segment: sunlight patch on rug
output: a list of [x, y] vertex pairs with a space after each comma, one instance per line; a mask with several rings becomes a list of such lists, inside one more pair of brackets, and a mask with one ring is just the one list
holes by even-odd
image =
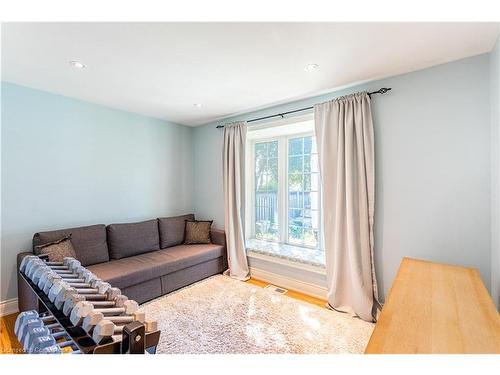
[[148, 318], [158, 320], [161, 335], [157, 354], [246, 353], [294, 353], [298, 354], [341, 353], [363, 353], [374, 327], [372, 324], [339, 312], [333, 311], [268, 291], [262, 288], [221, 275], [217, 275], [142, 305], [140, 310], [145, 312]]

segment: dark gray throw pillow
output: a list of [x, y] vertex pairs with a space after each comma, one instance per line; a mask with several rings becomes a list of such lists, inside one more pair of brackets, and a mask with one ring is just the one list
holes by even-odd
[[189, 220], [185, 220], [185, 229], [184, 244], [207, 244], [211, 243], [211, 239], [210, 232], [213, 221], [205, 221]]
[[71, 242], [71, 234], [58, 240], [48, 243], [41, 245], [35, 246], [35, 254], [40, 255], [47, 255], [50, 262], [62, 262], [65, 257], [76, 258], [76, 253], [73, 246]]

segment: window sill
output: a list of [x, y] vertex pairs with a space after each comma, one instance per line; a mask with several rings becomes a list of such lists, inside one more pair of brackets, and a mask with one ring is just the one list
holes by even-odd
[[321, 250], [302, 247], [279, 243], [255, 239], [250, 239], [246, 241], [246, 248], [249, 256], [265, 257], [271, 260], [277, 260], [285, 262], [289, 265], [296, 266], [300, 265], [319, 273], [325, 273], [324, 252]]

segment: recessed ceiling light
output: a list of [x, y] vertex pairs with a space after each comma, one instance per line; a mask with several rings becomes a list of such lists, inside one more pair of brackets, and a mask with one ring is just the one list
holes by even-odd
[[194, 103], [193, 106], [197, 108], [201, 108], [202, 106], [202, 104], [200, 103]]
[[309, 64], [305, 66], [304, 69], [307, 72], [311, 72], [318, 69], [319, 67], [319, 65], [317, 64]]
[[69, 64], [75, 68], [80, 69], [86, 68], [84, 67], [86, 66], [82, 63], [81, 62], [72, 60], [73, 61], [69, 61]]

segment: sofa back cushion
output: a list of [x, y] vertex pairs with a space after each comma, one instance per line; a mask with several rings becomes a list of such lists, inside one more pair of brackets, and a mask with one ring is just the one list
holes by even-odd
[[110, 259], [119, 259], [136, 255], [160, 249], [160, 245], [157, 220], [157, 219], [134, 223], [114, 224], [107, 225], [107, 235], [110, 254]]
[[106, 227], [102, 224], [88, 226], [41, 232], [35, 233], [33, 239], [33, 251], [38, 246], [57, 241], [67, 236], [71, 236], [71, 242], [76, 254], [76, 258], [85, 266], [109, 261], [109, 257], [108, 248], [106, 240]]
[[194, 220], [194, 214], [186, 214], [188, 215], [176, 216], [177, 217], [159, 218], [158, 220], [158, 224], [161, 242], [160, 243], [162, 249], [182, 244], [184, 239], [185, 224], [185, 220]]

